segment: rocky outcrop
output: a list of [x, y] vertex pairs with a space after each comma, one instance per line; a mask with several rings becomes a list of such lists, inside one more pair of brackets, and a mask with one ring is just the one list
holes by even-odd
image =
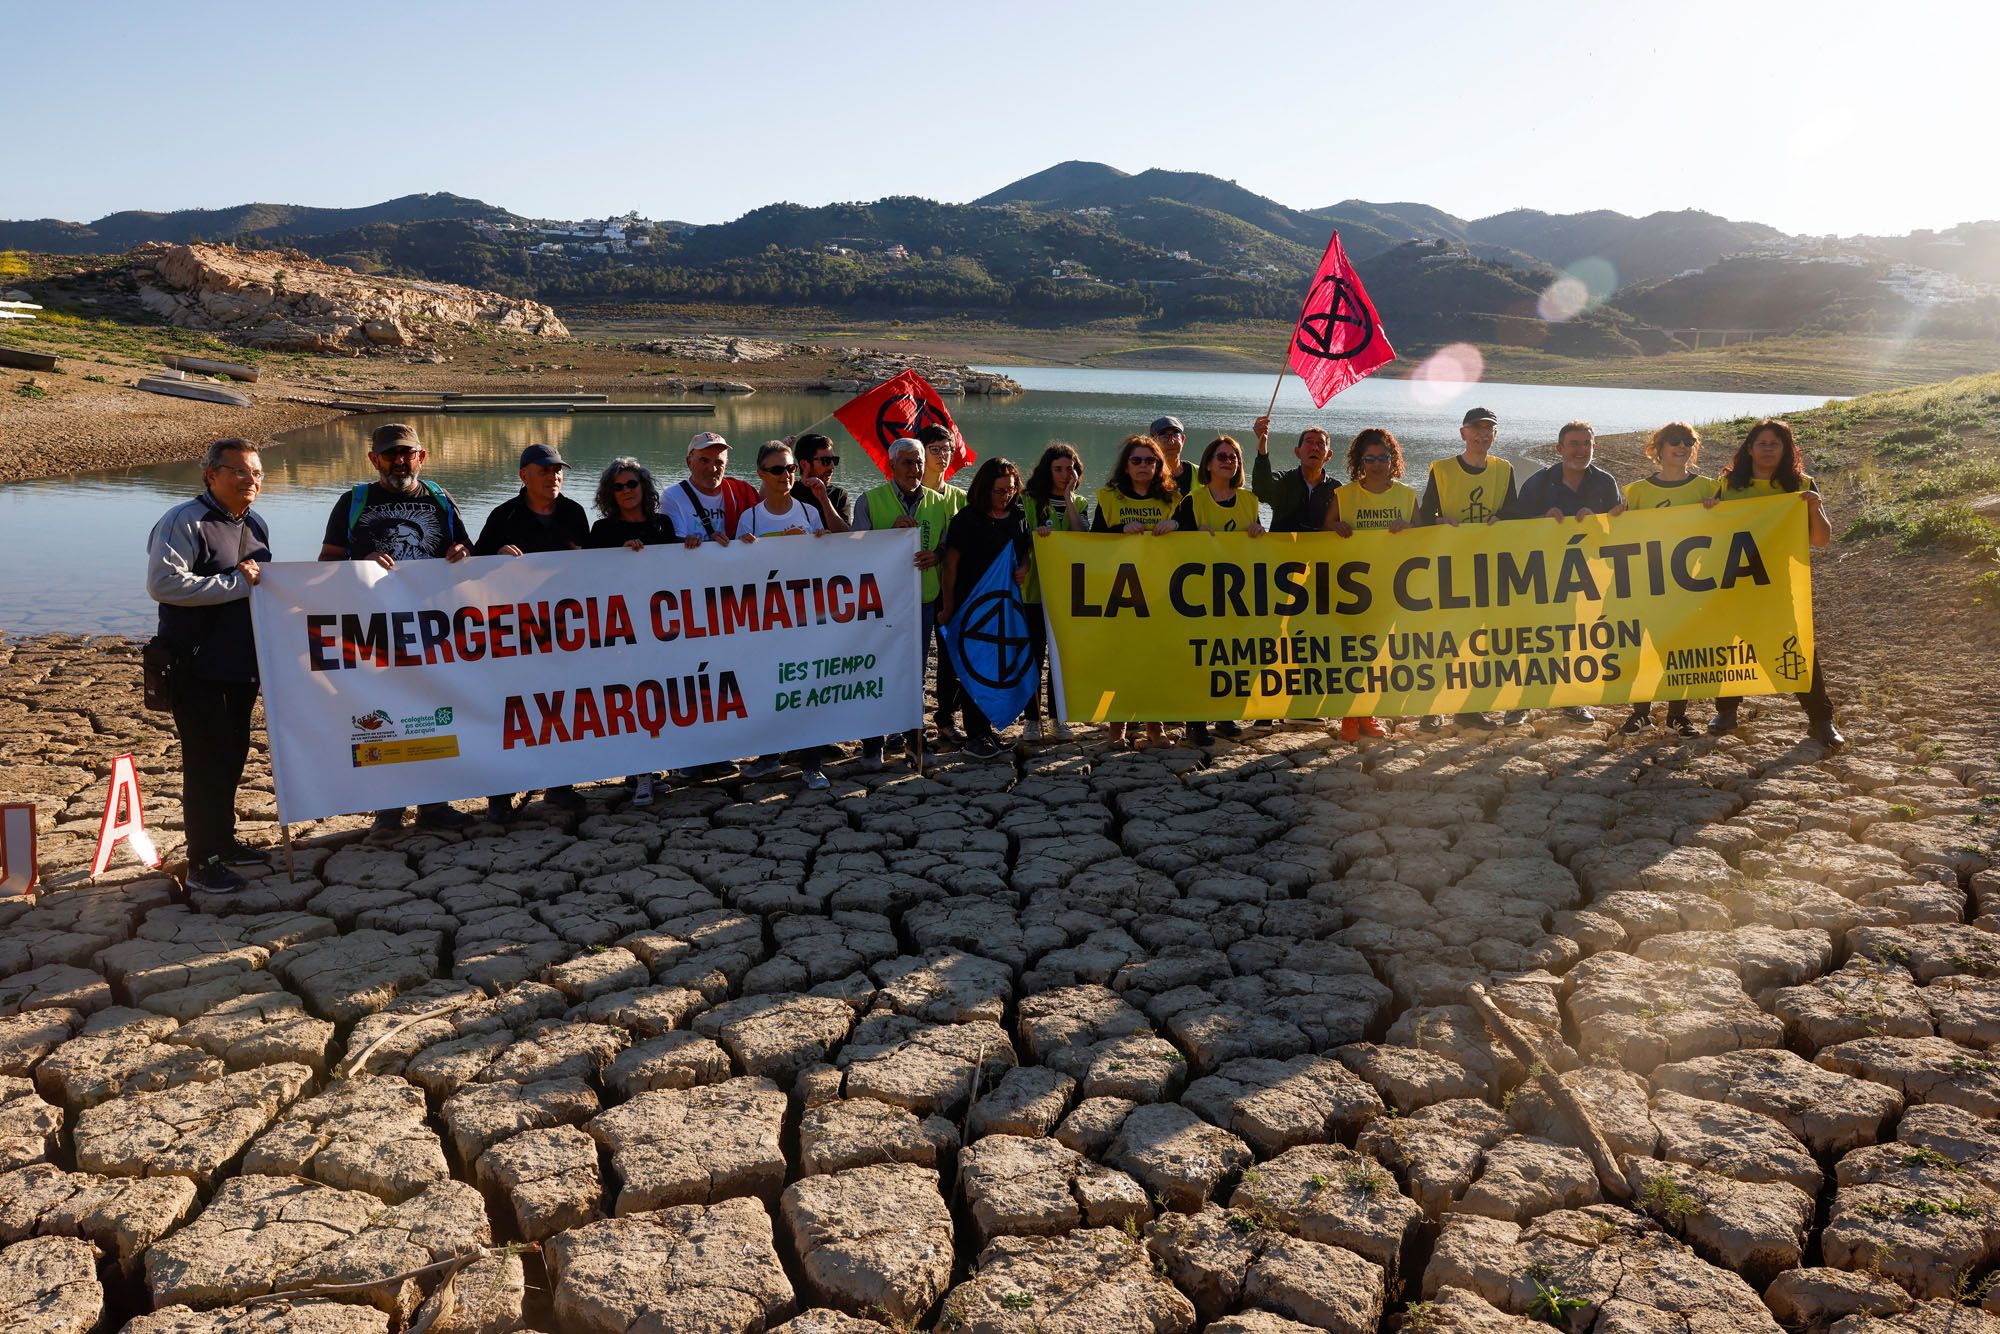
[[1004, 375], [976, 370], [968, 365], [948, 362], [907, 352], [883, 352], [872, 349], [845, 349], [840, 352], [836, 371], [816, 387], [835, 392], [859, 393], [907, 369], [914, 369], [942, 395], [980, 394], [1009, 396], [1023, 393], [1021, 384]]
[[454, 330], [495, 330], [542, 338], [568, 338], [569, 332], [552, 308], [541, 303], [449, 284], [366, 275], [311, 259], [298, 252], [240, 250], [222, 245], [152, 243], [138, 246], [127, 255], [143, 306], [176, 326], [212, 332], [250, 346], [308, 352], [422, 351]]

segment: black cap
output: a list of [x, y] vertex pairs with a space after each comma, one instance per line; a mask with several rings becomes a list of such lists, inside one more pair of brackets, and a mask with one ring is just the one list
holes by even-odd
[[1483, 407], [1476, 407], [1467, 411], [1462, 420], [1462, 426], [1469, 426], [1479, 424], [1497, 424], [1498, 418], [1491, 410]]
[[1154, 437], [1159, 437], [1169, 433], [1175, 433], [1186, 434], [1183, 424], [1177, 417], [1169, 416], [1164, 416], [1152, 422], [1148, 434]]
[[528, 446], [521, 455], [519, 467], [524, 468], [533, 465], [551, 465], [565, 470], [568, 466], [554, 446], [543, 443], [536, 443]]

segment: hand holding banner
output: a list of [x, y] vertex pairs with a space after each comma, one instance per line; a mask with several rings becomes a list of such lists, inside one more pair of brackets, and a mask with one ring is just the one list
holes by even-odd
[[1337, 230], [1333, 235], [1307, 293], [1290, 342], [1288, 363], [1306, 384], [1316, 407], [1323, 407], [1329, 399], [1395, 358], [1375, 308], [1345, 254]]
[[940, 425], [952, 433], [954, 452], [943, 473], [947, 478], [976, 458], [934, 387], [913, 369], [907, 369], [844, 404], [833, 414], [863, 447], [885, 477], [889, 476], [888, 449], [898, 438], [914, 438], [924, 426]]

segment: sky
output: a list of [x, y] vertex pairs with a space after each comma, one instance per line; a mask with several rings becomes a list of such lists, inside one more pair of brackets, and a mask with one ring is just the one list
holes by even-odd
[[68, 0], [0, 6], [0, 106], [13, 152], [0, 176], [0, 217], [88, 220], [116, 210], [218, 207], [253, 201], [352, 207], [410, 193], [452, 191], [540, 218], [639, 214], [709, 224], [778, 200], [814, 204], [912, 194], [962, 203], [1065, 159], [1208, 172], [1300, 209], [1355, 199], [1428, 203], [1469, 219], [1523, 206], [1552, 212], [1698, 209], [1803, 233], [1892, 234], [2000, 216], [2000, 106], [1991, 54], [2000, 44], [2000, 6], [1985, 0], [1482, 3], [1015, 0], [1007, 5], [771, 0], [561, 4], [345, 0], [340, 5]]

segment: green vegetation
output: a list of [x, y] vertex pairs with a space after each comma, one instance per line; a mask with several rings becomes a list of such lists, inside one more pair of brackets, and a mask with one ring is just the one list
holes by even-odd
[[1670, 1226], [1677, 1225], [1702, 1211], [1702, 1204], [1698, 1197], [1669, 1174], [1659, 1173], [1646, 1180], [1638, 1195], [1638, 1202], [1646, 1211]]

